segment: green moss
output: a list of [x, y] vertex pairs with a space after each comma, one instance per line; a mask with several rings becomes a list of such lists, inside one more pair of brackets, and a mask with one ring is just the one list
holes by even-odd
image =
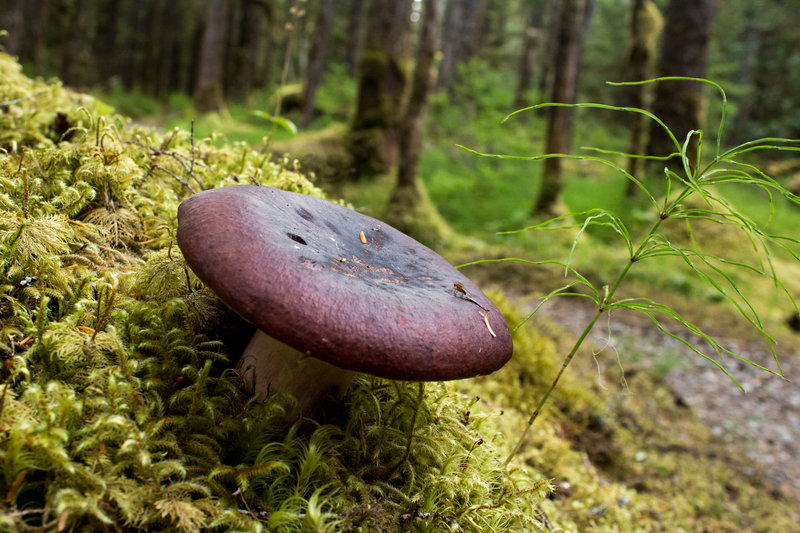
[[270, 147], [275, 154], [287, 154], [301, 161], [303, 171], [313, 175], [317, 184], [334, 187], [343, 180], [349, 181], [352, 177], [353, 169], [351, 155], [346, 143], [347, 135], [346, 126], [338, 124], [319, 131], [308, 132], [286, 141], [276, 142]]
[[[288, 158], [276, 159], [242, 144], [224, 143], [213, 137], [200, 139], [181, 129], [161, 133], [127, 124], [126, 119], [102, 113], [103, 106], [50, 84], [27, 80], [9, 57], [0, 55], [0, 70], [8, 73], [0, 87], [3, 151], [0, 155], [0, 268], [3, 272], [0, 305], [2, 367], [0, 373], [0, 530], [147, 530], [344, 531], [539, 530], [535, 509], [549, 488], [546, 480], [523, 466], [509, 472], [502, 464], [491, 413], [466, 415], [473, 400], [444, 384], [416, 385], [359, 377], [341, 406], [333, 406], [320, 421], [302, 420], [288, 428], [282, 420], [289, 397], [258, 404], [244, 396], [233, 363], [252, 328], [234, 315], [189, 272], [174, 241], [177, 204], [195, 191], [249, 181], [319, 196], [323, 195]], [[71, 135], [52, 136], [51, 123], [60, 111], [69, 118]]]
[[430, 200], [422, 182], [417, 180], [412, 187], [394, 187], [388, 203], [381, 218], [396, 228], [432, 248], [442, 248], [445, 243], [450, 243], [453, 239], [453, 232]]
[[382, 174], [389, 171], [389, 163], [386, 157], [386, 129], [379, 127], [369, 127], [349, 131], [346, 137], [346, 144], [354, 167], [364, 176], [373, 176]]

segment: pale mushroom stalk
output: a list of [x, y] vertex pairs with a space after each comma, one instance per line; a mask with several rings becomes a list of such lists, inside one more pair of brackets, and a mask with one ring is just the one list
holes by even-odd
[[276, 394], [287, 393], [296, 398], [296, 404], [287, 411], [287, 419], [294, 420], [304, 415], [309, 416], [328, 398], [339, 399], [347, 390], [355, 375], [354, 371], [342, 369], [315, 357], [311, 357], [268, 335], [261, 330], [257, 330], [244, 350], [237, 366], [242, 376], [245, 390], [249, 393], [256, 395], [260, 402]]

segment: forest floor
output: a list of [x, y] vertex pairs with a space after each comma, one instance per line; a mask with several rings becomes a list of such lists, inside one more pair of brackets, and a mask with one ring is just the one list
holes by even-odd
[[[711, 363], [693, 353], [680, 342], [661, 333], [646, 316], [626, 310], [616, 310], [609, 320], [593, 330], [589, 338], [596, 349], [620, 354], [620, 365], [624, 372], [626, 358], [636, 349], [638, 365], [656, 365], [666, 352], [679, 361], [667, 370], [663, 382], [681, 402], [691, 407], [725, 448], [746, 457], [748, 466], [742, 474], [760, 479], [769, 490], [800, 502], [800, 382], [800, 350], [797, 345], [800, 335], [784, 334], [777, 349], [786, 381], [729, 356], [723, 362], [730, 373], [748, 392], [743, 392], [733, 381]], [[579, 334], [596, 311], [591, 303], [581, 298], [555, 298], [546, 303], [539, 312], [554, 320], [570, 333]], [[714, 332], [723, 345], [768, 368], [775, 369], [775, 362], [763, 343], [730, 330], [726, 332]], [[688, 333], [684, 338], [700, 349], [709, 349], [702, 340]]]

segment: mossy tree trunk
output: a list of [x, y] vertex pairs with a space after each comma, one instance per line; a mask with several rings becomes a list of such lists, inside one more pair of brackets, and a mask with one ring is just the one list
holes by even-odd
[[348, 141], [356, 175], [385, 173], [394, 167], [397, 160], [399, 135], [398, 129], [403, 100], [407, 84], [408, 43], [410, 26], [411, 0], [372, 0], [368, 11], [367, 30], [365, 44], [360, 63], [358, 102]]
[[205, 15], [205, 22], [198, 62], [198, 71], [194, 91], [194, 101], [196, 109], [202, 113], [224, 110], [224, 101], [222, 85], [225, 42], [226, 0], [207, 0]]
[[[707, 68], [712, 22], [717, 9], [718, 0], [671, 0], [667, 8], [661, 54], [658, 69], [659, 76], [673, 76], [705, 77]], [[703, 123], [705, 84], [688, 81], [659, 82], [655, 90], [655, 98], [652, 111], [663, 120], [676, 136], [679, 142], [683, 142], [688, 132], [701, 127]], [[677, 150], [660, 126], [652, 123], [647, 152], [652, 155], [665, 156]], [[680, 164], [676, 159], [673, 164]]]
[[437, 49], [440, 14], [439, 3], [435, 0], [424, 3], [422, 23], [411, 89], [406, 108], [400, 127], [399, 158], [396, 184], [389, 201], [385, 217], [390, 224], [428, 244], [435, 244], [443, 239], [443, 223], [434, 206], [428, 199], [418, 175], [419, 161], [422, 149], [423, 127], [434, 77], [433, 72], [434, 59]]
[[[652, 0], [635, 0], [631, 7], [630, 32], [630, 44], [628, 54], [629, 80], [644, 80], [654, 77], [657, 40], [663, 26], [663, 18], [658, 8]], [[632, 154], [643, 155], [646, 149], [648, 134], [647, 127], [650, 121], [645, 115], [633, 114], [629, 116], [631, 137], [628, 152]], [[652, 85], [634, 85], [629, 87], [629, 97], [626, 105], [639, 108], [648, 108], [652, 97]], [[628, 164], [628, 172], [635, 177], [641, 178], [644, 160], [637, 158], [630, 158]], [[626, 191], [627, 196], [633, 196], [638, 189], [634, 181], [628, 181]]]
[[[575, 103], [577, 94], [580, 62], [583, 42], [582, 37], [588, 17], [589, 0], [564, 0], [559, 18], [558, 34], [554, 68], [554, 75], [551, 102]], [[533, 213], [548, 216], [556, 215], [557, 205], [563, 185], [561, 158], [547, 158], [544, 163], [541, 187], [533, 208]], [[569, 153], [571, 146], [573, 109], [565, 107], [550, 107], [548, 115], [548, 125], [545, 152], [549, 154], [556, 153]]]
[[425, 5], [413, 79], [407, 106], [400, 128], [400, 153], [397, 177], [397, 188], [417, 188], [418, 180], [418, 165], [422, 147], [423, 124], [427, 111], [433, 77], [433, 62], [437, 47], [438, 37], [437, 32], [440, 16], [440, 8], [435, 0]]

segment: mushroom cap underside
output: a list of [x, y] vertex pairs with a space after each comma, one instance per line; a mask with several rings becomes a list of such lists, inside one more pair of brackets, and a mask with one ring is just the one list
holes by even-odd
[[340, 367], [392, 379], [415, 380], [451, 380], [491, 373], [509, 360], [513, 348], [510, 333], [502, 314], [478, 287], [435, 252], [384, 223], [334, 203], [311, 196], [255, 185], [237, 185], [204, 191], [190, 197], [179, 206], [178, 243], [190, 268], [232, 309], [266, 333], [300, 351]]

